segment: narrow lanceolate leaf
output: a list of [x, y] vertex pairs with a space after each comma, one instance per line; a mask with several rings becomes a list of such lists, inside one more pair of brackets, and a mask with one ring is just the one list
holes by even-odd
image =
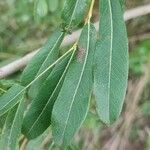
[[[21, 77], [21, 81], [22, 85], [26, 86], [27, 85], [35, 78], [39, 71], [41, 67], [42, 66], [43, 66], [42, 68], [50, 64], [46, 62], [48, 62], [50, 58], [49, 58], [54, 51], [58, 45], [60, 45], [61, 42], [63, 38], [64, 34], [59, 30], [58, 30], [54, 32], [49, 38], [45, 44], [39, 51], [32, 59], [27, 66], [23, 72]], [[56, 51], [58, 51], [57, 49]]]
[[17, 84], [13, 86], [12, 86], [7, 92], [0, 97], [0, 116], [4, 114], [5, 113], [14, 106], [20, 101], [20, 97], [22, 96], [22, 90], [25, 88], [22, 86]]
[[91, 2], [91, 0], [66, 0], [65, 3], [64, 8], [62, 14], [62, 16], [63, 22], [66, 28], [70, 29], [75, 26], [82, 22], [84, 19], [86, 14]]
[[62, 61], [55, 66], [53, 70], [49, 76], [45, 81], [38, 94], [34, 100], [33, 101], [25, 117], [23, 124], [22, 132], [29, 138], [31, 139], [36, 137], [43, 133], [50, 125], [51, 123], [51, 114], [54, 103], [57, 97], [62, 85], [66, 72], [69, 66], [72, 59], [74, 53], [71, 54], [73, 55], [69, 55], [65, 57]]
[[16, 150], [17, 148], [17, 147], [19, 140], [19, 136], [21, 132], [21, 128], [23, 117], [23, 116], [25, 105], [23, 97], [23, 93], [22, 95], [22, 98], [20, 99], [20, 103], [18, 104], [13, 108], [12, 108], [8, 114], [2, 133], [0, 143], [0, 149], [5, 150]]
[[92, 24], [87, 24], [83, 29], [79, 42], [78, 46], [78, 50], [71, 63], [67, 73], [63, 84], [61, 90], [55, 103], [54, 106], [52, 113], [52, 130], [54, 138], [55, 143], [62, 144], [67, 144], [81, 125], [85, 118], [88, 110], [90, 97], [91, 96], [92, 86], [93, 81], [92, 78], [92, 66], [94, 50], [95, 49], [96, 33], [95, 29]]
[[127, 86], [128, 70], [128, 48], [127, 35], [125, 25], [123, 18], [123, 14], [121, 6], [119, 0], [113, 0], [115, 1], [107, 0], [101, 0], [100, 3], [100, 28], [99, 32], [100, 36], [100, 42], [97, 43], [95, 62], [96, 63], [95, 68], [94, 81], [95, 93], [97, 105], [97, 110], [101, 120], [106, 123], [109, 124], [115, 121], [118, 117], [121, 111], [123, 103], [125, 96]]

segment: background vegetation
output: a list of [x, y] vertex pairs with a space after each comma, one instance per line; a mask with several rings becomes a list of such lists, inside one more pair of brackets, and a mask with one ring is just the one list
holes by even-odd
[[[119, 121], [110, 127], [104, 126], [99, 120], [92, 106], [85, 123], [77, 134], [74, 141], [72, 143], [68, 148], [70, 150], [81, 150], [79, 149], [95, 150], [101, 148], [115, 150], [120, 148], [121, 150], [125, 147], [129, 150], [141, 150], [150, 149], [150, 15], [137, 18], [127, 22], [127, 26], [129, 38], [130, 56], [130, 63], [129, 84], [123, 113]], [[49, 6], [46, 12], [44, 12], [42, 16], [36, 17], [34, 13], [34, 0], [1, 0], [0, 3], [0, 66], [7, 64], [13, 60], [19, 58], [33, 50], [37, 49], [44, 43], [46, 39], [59, 24], [60, 22], [60, 15], [64, 0], [55, 1], [54, 7]], [[26, 150], [38, 150], [46, 149], [52, 142], [49, 128], [42, 136], [32, 141], [28, 142], [22, 136], [20, 139], [20, 144], [24, 147], [26, 144]], [[20, 71], [5, 80], [0, 80], [0, 88], [7, 90], [19, 79]], [[144, 4], [148, 4], [150, 0], [126, 0], [126, 9], [133, 8]], [[95, 5], [93, 21], [97, 21], [98, 16], [97, 5]], [[2, 127], [5, 117], [0, 119], [0, 131]], [[0, 90], [0, 95], [6, 91]]]

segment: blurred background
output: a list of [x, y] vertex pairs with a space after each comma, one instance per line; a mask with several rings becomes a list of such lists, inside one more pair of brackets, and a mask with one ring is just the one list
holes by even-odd
[[[106, 127], [103, 123], [101, 123], [95, 111], [94, 104], [94, 97], [91, 103], [91, 108], [84, 124], [81, 128], [68, 148], [68, 150], [100, 150], [98, 149], [107, 150], [150, 150], [150, 14], [149, 14], [126, 22], [129, 40], [130, 64], [128, 87], [126, 98], [122, 114], [118, 121], [110, 127]], [[46, 11], [44, 11], [42, 15], [38, 17], [34, 15], [34, 0], [0, 0], [0, 67], [5, 65], [19, 58], [20, 58], [34, 50], [38, 49], [46, 40], [49, 35], [60, 25], [61, 21], [60, 15], [64, 0], [50, 0], [49, 6]], [[52, 142], [52, 137], [50, 133], [50, 128], [45, 133], [36, 139], [29, 142], [26, 141], [22, 138], [20, 138], [20, 145], [23, 145], [23, 149], [28, 150], [46, 150]], [[14, 74], [13, 74], [5, 79], [0, 79], [0, 96], [6, 90], [10, 88], [13, 84], [19, 80], [19, 77], [22, 70], [21, 70]], [[150, 4], [150, 0], [126, 0], [126, 10], [149, 4]], [[98, 21], [98, 5], [95, 3], [93, 22]], [[4, 122], [1, 117], [0, 124], [0, 132]], [[55, 146], [54, 149], [58, 149]], [[81, 24], [78, 28], [80, 28]]]

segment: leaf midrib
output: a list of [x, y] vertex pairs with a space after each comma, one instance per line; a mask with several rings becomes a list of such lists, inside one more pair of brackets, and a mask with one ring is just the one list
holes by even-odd
[[[112, 66], [112, 58], [113, 44], [113, 25], [112, 10], [111, 2], [112, 1], [108, 0], [109, 7], [110, 17], [110, 23], [111, 29], [110, 33], [111, 31], [110, 36], [110, 55], [109, 59], [110, 57], [109, 62], [109, 74], [108, 89], [108, 101], [109, 105], [107, 106], [110, 107], [110, 102], [109, 103], [110, 98], [110, 89], [111, 91], [110, 87], [111, 89], [110, 85], [111, 87], [110, 83], [111, 85], [111, 80]], [[110, 108], [109, 109], [109, 117], [110, 115]], [[110, 117], [109, 120], [110, 122]]]
[[77, 92], [81, 82], [83, 75], [85, 67], [87, 62], [87, 58], [89, 53], [89, 48], [90, 34], [90, 23], [88, 23], [88, 35], [87, 48], [87, 52], [83, 66], [79, 80], [79, 81], [75, 90], [75, 93], [74, 93], [70, 108], [68, 114], [64, 129], [62, 135], [62, 139], [64, 139], [65, 131], [67, 127], [69, 118], [70, 118], [71, 109], [73, 105]]

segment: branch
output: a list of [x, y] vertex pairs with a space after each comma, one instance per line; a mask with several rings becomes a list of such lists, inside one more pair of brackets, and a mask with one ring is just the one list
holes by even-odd
[[[4, 78], [12, 74], [25, 67], [27, 64], [31, 59], [37, 52], [40, 49], [36, 50], [17, 60], [12, 62], [11, 63], [4, 66], [0, 68], [0, 79]], [[126, 11], [124, 15], [124, 20], [127, 21], [131, 19], [133, 19], [137, 17], [144, 16], [142, 15], [150, 14], [150, 4], [146, 5], [129, 10]], [[69, 45], [73, 43], [79, 38], [81, 31], [81, 30], [81, 29], [74, 32], [70, 35], [67, 35], [64, 40], [62, 44], [62, 47]], [[96, 30], [98, 30], [99, 24], [99, 22], [97, 22], [94, 24], [96, 28]]]

